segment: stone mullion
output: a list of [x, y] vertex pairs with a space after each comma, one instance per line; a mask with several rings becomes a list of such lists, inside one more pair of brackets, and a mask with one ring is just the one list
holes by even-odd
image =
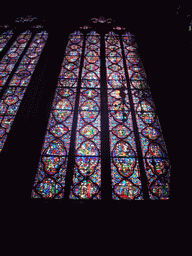
[[106, 73], [105, 52], [105, 48], [104, 33], [102, 33], [101, 36], [101, 48], [100, 52], [101, 64], [101, 80], [100, 84], [101, 88], [101, 199], [107, 201], [111, 200], [112, 198], [112, 193], [111, 174], [110, 153], [109, 132], [108, 108], [108, 101], [107, 88]]

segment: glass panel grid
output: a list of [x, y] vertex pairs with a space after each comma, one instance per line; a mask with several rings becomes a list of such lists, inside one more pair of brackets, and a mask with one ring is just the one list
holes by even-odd
[[115, 33], [111, 32], [105, 36], [105, 50], [106, 58], [108, 97], [109, 134], [110, 138], [112, 181], [112, 198], [115, 200], [142, 200], [143, 196], [141, 188], [140, 173], [139, 169], [138, 158], [134, 136], [132, 119], [128, 95], [128, 91], [126, 88], [126, 81], [123, 64], [122, 54], [120, 46], [120, 39]]
[[101, 155], [100, 115], [100, 45], [100, 36], [93, 31], [87, 35], [86, 41], [82, 75], [80, 94], [77, 127], [75, 154], [75, 166], [73, 178], [73, 186], [71, 186], [70, 199], [92, 199], [94, 200], [101, 199]]

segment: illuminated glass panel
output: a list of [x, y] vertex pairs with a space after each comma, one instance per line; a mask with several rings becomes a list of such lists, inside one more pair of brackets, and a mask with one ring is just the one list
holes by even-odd
[[83, 66], [80, 94], [78, 115], [76, 140], [75, 155], [75, 167], [73, 175], [73, 184], [70, 190], [70, 199], [101, 199], [101, 151], [100, 118], [101, 114], [100, 109], [100, 36], [96, 32], [92, 31], [86, 36], [86, 42]]
[[124, 29], [122, 30], [126, 29], [119, 26], [115, 26], [117, 27], [113, 27], [113, 29], [120, 30], [121, 30]]
[[109, 114], [108, 112], [109, 120], [109, 127], [111, 164], [112, 174], [112, 198], [116, 200], [124, 199], [128, 200], [139, 199], [143, 199], [143, 196], [141, 188], [141, 182], [139, 178], [140, 174], [138, 162], [138, 158], [134, 136], [133, 126], [129, 100], [124, 69], [123, 64], [122, 53], [119, 36], [112, 32], [111, 32], [105, 36], [105, 49], [106, 61], [108, 102]]
[[2, 34], [0, 37], [0, 52], [1, 52], [11, 38], [13, 34], [13, 32], [14, 31], [10, 30], [8, 31], [7, 31], [3, 33]]
[[36, 19], [39, 19], [36, 17], [34, 17], [30, 15], [27, 15], [27, 17], [20, 17], [16, 18], [15, 22], [19, 22], [17, 23], [21, 22], [23, 23], [27, 22], [31, 22]]
[[112, 19], [110, 18], [105, 18], [102, 16], [98, 17], [100, 18], [93, 18], [90, 20], [94, 23], [111, 23]]
[[[42, 33], [37, 33], [33, 39], [21, 62], [16, 71], [3, 95], [2, 99], [0, 102], [0, 153], [2, 149], [5, 142], [10, 129], [23, 97], [29, 83], [32, 75], [35, 69], [36, 64], [40, 56], [48, 36], [48, 34], [44, 31], [40, 32]], [[25, 32], [19, 40], [23, 41], [22, 45], [26, 45], [26, 40], [28, 40], [31, 35], [29, 32]], [[20, 49], [20, 52], [24, 50], [19, 45], [16, 49]], [[13, 52], [15, 53], [15, 48]], [[7, 55], [7, 60], [9, 57]]]
[[0, 62], [0, 91], [1, 91], [9, 76], [18, 60], [23, 51], [27, 44], [30, 38], [32, 33], [29, 31], [25, 31], [17, 37], [16, 41], [14, 42], [9, 50]]
[[78, 27], [81, 29], [88, 29], [92, 28], [88, 25], [86, 25], [82, 27]]
[[144, 161], [145, 170], [147, 175], [148, 182], [148, 186], [150, 199], [159, 199], [164, 200], [169, 199], [170, 179], [170, 164], [169, 160], [159, 121], [156, 112], [154, 103], [152, 99], [148, 84], [147, 83], [147, 78], [139, 55], [137, 51], [137, 46], [134, 39], [130, 33], [126, 33], [123, 37], [123, 44], [126, 58], [126, 62], [133, 100], [135, 113], [136, 113], [136, 118], [141, 144]]
[[79, 69], [81, 56], [82, 52], [83, 36], [78, 30], [70, 35], [59, 77], [55, 95], [44, 141], [41, 153], [40, 159], [31, 197], [34, 198], [57, 198], [55, 199], [64, 198], [65, 180], [68, 158], [69, 151], [73, 117], [74, 113], [74, 108], [76, 95], [77, 83], [79, 76]]

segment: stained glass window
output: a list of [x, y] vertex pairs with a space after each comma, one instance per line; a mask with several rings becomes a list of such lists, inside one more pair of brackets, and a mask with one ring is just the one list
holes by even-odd
[[31, 37], [32, 33], [28, 30], [19, 35], [15, 42], [13, 44], [0, 62], [0, 71], [1, 69], [0, 76], [0, 90], [1, 92], [2, 88], [6, 82], [13, 69], [17, 62], [19, 58], [26, 46], [28, 42]]
[[[15, 117], [23, 97], [40, 56], [48, 36], [47, 31], [43, 31], [36, 34], [33, 39], [21, 61], [17, 69], [4, 93], [0, 102], [0, 152], [1, 152]], [[28, 41], [31, 36], [31, 31], [27, 31], [21, 34], [8, 52], [3, 59], [5, 67], [8, 71], [4, 71], [3, 74], [7, 77], [18, 59], [18, 57], [21, 53], [26, 45]], [[7, 80], [3, 80], [4, 83]]]
[[2, 34], [0, 37], [0, 52], [1, 52], [7, 43], [11, 38], [13, 34], [13, 32], [14, 31], [11, 30], [7, 31], [3, 33]]
[[[105, 188], [105, 180], [102, 184], [102, 173], [107, 172], [103, 164], [104, 154], [107, 153], [103, 149], [103, 141], [105, 141], [110, 163], [109, 167], [111, 175], [111, 194], [108, 199], [117, 200], [168, 200], [170, 193], [170, 164], [160, 125], [147, 81], [147, 77], [138, 52], [138, 47], [133, 36], [122, 27], [114, 25], [114, 21], [102, 17], [91, 19], [90, 25], [83, 26], [69, 36], [54, 98], [35, 179], [31, 196], [33, 198], [83, 200], [102, 200], [102, 192]], [[101, 124], [108, 123], [104, 130]], [[107, 117], [107, 122], [102, 121]], [[109, 136], [105, 137], [106, 131]]]

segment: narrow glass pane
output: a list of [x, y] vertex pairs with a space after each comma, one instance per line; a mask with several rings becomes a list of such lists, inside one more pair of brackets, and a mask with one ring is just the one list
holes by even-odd
[[9, 50], [0, 62], [0, 91], [1, 91], [9, 76], [17, 62], [19, 58], [27, 44], [30, 38], [32, 33], [28, 30], [19, 35], [15, 42], [14, 42]]
[[141, 188], [140, 173], [138, 161], [138, 156], [136, 148], [135, 139], [129, 101], [125, 75], [123, 64], [122, 53], [119, 36], [112, 32], [110, 32], [105, 37], [105, 47], [107, 78], [108, 105], [109, 113], [108, 112], [109, 119], [110, 153], [111, 157], [112, 179], [112, 198], [116, 200], [124, 199], [127, 200], [136, 200], [143, 199], [142, 189]]
[[95, 32], [93, 31], [88, 34], [86, 39], [85, 54], [83, 66], [78, 114], [78, 118], [75, 153], [75, 166], [73, 178], [73, 186], [71, 187], [70, 196], [71, 199], [101, 199], [101, 151], [100, 118], [101, 113], [100, 110], [100, 36]]
[[0, 39], [0, 52], [3, 50], [6, 45], [13, 35], [13, 31], [12, 30], [8, 30], [10, 31], [7, 31], [1, 34]]
[[123, 42], [126, 59], [127, 68], [128, 72], [134, 105], [136, 117], [141, 144], [144, 161], [145, 170], [147, 175], [149, 192], [150, 199], [159, 199], [164, 200], [169, 199], [170, 179], [170, 164], [167, 151], [163, 137], [158, 117], [157, 118], [155, 106], [147, 83], [147, 78], [139, 55], [137, 51], [137, 47], [135, 42], [133, 38], [130, 33], [126, 33], [123, 37]]
[[[47, 39], [48, 35], [45, 31], [40, 32], [42, 33], [37, 33], [33, 39], [28, 49], [9, 84], [7, 89], [5, 91], [0, 102], [0, 152], [1, 152], [15, 117], [28, 85], [30, 81], [32, 75], [35, 69], [36, 64], [41, 54], [43, 48]], [[24, 40], [25, 43], [27, 39], [22, 37], [20, 40]], [[26, 35], [30, 36], [29, 34]]]
[[69, 40], [66, 49], [65, 56], [63, 61], [53, 102], [46, 133], [36, 176], [31, 196], [33, 198], [52, 198], [59, 199], [64, 197], [65, 184], [65, 180], [68, 158], [72, 125], [74, 110], [78, 77], [79, 75], [79, 69], [82, 51], [83, 36], [78, 30], [69, 36]]

